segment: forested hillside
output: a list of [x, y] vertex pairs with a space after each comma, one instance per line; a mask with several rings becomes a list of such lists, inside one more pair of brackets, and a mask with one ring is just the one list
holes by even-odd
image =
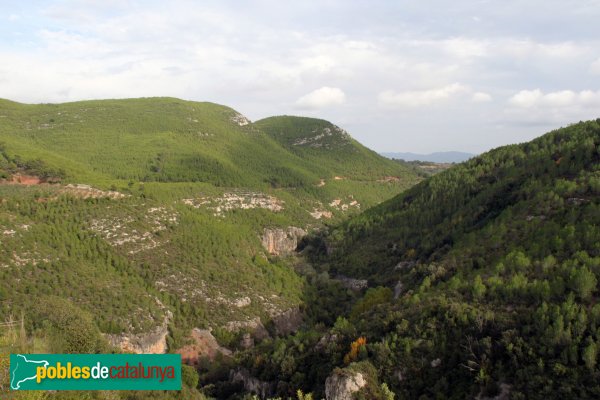
[[362, 146], [344, 130], [328, 121], [312, 118], [288, 116], [278, 116], [257, 121], [255, 125], [291, 152], [314, 165], [318, 165], [328, 171], [335, 171], [338, 178], [364, 180], [370, 180], [382, 171], [386, 171], [386, 176], [380, 178], [389, 180], [404, 179], [403, 176], [410, 176], [410, 169], [403, 165], [399, 166], [402, 173], [398, 173], [398, 167], [392, 168], [386, 159], [377, 157], [377, 153]]
[[385, 398], [390, 388], [399, 399], [474, 398], [544, 399], [553, 398], [598, 398], [600, 394], [598, 356], [600, 341], [600, 307], [597, 303], [600, 264], [600, 120], [572, 125], [549, 133], [529, 143], [498, 148], [434, 176], [390, 200], [367, 211], [321, 237], [316, 237], [306, 246], [316, 269], [315, 288], [326, 286], [323, 275], [368, 279], [369, 288], [361, 296], [333, 285], [312, 303], [313, 329], [259, 348], [244, 359], [245, 366], [262, 379], [279, 381], [279, 388], [297, 387], [323, 395], [327, 376], [355, 377], [360, 373], [367, 383], [357, 394], [366, 398]]
[[[529, 143], [501, 147], [424, 179], [405, 164], [383, 159], [354, 141], [344, 130], [326, 121], [296, 117], [273, 117], [253, 123], [231, 109], [217, 105], [162, 98], [39, 105], [0, 101], [0, 318], [23, 321], [23, 327], [0, 336], [2, 349], [41, 349], [54, 352], [90, 352], [123, 350], [148, 351], [182, 351], [194, 367], [186, 368], [186, 393], [194, 398], [243, 398], [249, 394], [305, 398], [297, 389], [319, 398], [349, 385], [356, 389], [353, 397], [390, 399], [479, 398], [599, 398], [600, 310], [597, 287], [600, 270], [600, 120], [578, 123], [549, 133]], [[220, 341], [215, 354], [205, 349], [212, 334]], [[120, 398], [146, 398], [146, 393], [132, 393]]]
[[[353, 150], [338, 161], [319, 163], [294, 153], [235, 111], [220, 105], [167, 98], [154, 98], [29, 105], [0, 100], [0, 320], [23, 317], [27, 334], [47, 340], [52, 351], [96, 351], [112, 344], [137, 351], [174, 351], [190, 343], [192, 328], [210, 328], [222, 343], [230, 343], [252, 327], [265, 325], [273, 335], [273, 320], [302, 304], [306, 282], [282, 256], [294, 250], [300, 234], [322, 229], [326, 223], [339, 222], [406, 189], [420, 179], [414, 173], [371, 152], [345, 135]], [[81, 328], [84, 332], [77, 343], [63, 343], [64, 337]], [[365, 168], [365, 154], [378, 166]], [[321, 155], [337, 152], [335, 145]]]
[[148, 98], [144, 99], [88, 101], [60, 104], [27, 105], [0, 100], [0, 130], [7, 152], [31, 159], [41, 158], [50, 168], [61, 169], [74, 181], [103, 184], [116, 180], [152, 182], [204, 182], [227, 187], [309, 187], [344, 173], [349, 175], [342, 178], [360, 178], [373, 181], [391, 176], [411, 178], [409, 172], [360, 145], [339, 128], [326, 121], [304, 118], [292, 118], [282, 129], [286, 136], [295, 136], [306, 128], [343, 132], [339, 139], [322, 148], [320, 154], [325, 164], [312, 162], [293, 151], [297, 146], [284, 146], [261, 130], [272, 126], [264, 121], [254, 124], [233, 109], [212, 103], [190, 102], [172, 98]]

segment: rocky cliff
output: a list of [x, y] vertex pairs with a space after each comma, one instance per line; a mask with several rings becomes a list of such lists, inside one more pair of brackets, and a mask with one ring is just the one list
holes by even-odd
[[306, 231], [297, 227], [290, 226], [284, 229], [282, 228], [266, 228], [264, 231], [261, 239], [263, 247], [272, 255], [289, 255], [295, 251], [301, 238], [306, 235]]
[[351, 400], [354, 398], [354, 394], [366, 385], [366, 381], [364, 377], [361, 373], [337, 369], [326, 380], [325, 387], [326, 400]]
[[285, 335], [296, 332], [303, 322], [303, 317], [302, 313], [298, 307], [293, 307], [273, 317], [273, 322], [275, 330], [275, 335]]
[[105, 335], [110, 344], [122, 350], [123, 352], [141, 354], [161, 354], [166, 353], [167, 349], [166, 339], [168, 334], [167, 320], [163, 325], [159, 326], [149, 333], [143, 333], [135, 335], [131, 334], [118, 334], [120, 335], [109, 334]]
[[197, 366], [201, 358], [207, 358], [212, 361], [220, 355], [227, 357], [232, 356], [232, 351], [224, 347], [220, 346], [216, 339], [208, 329], [204, 329], [194, 328], [191, 333], [190, 337], [191, 341], [186, 345], [175, 352], [182, 355], [182, 362], [191, 365]]
[[242, 368], [237, 370], [230, 370], [230, 378], [231, 382], [236, 383], [241, 383], [243, 386], [245, 391], [258, 395], [260, 398], [265, 399], [269, 397], [273, 393], [275, 388], [275, 383], [262, 381], [250, 375], [250, 372], [246, 369]]

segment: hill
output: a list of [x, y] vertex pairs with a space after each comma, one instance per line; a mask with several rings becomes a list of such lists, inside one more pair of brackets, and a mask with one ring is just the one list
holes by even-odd
[[[9, 151], [18, 154], [28, 154], [32, 158], [41, 158], [52, 168], [61, 168], [73, 180], [102, 184], [113, 180], [153, 182], [204, 182], [219, 186], [247, 186], [297, 187], [317, 184], [320, 180], [333, 178], [332, 172], [351, 172], [362, 179], [376, 180], [387, 175], [397, 175], [408, 172], [383, 159], [354, 141], [347, 133], [339, 137], [342, 141], [325, 145], [320, 153], [330, 155], [332, 159], [325, 165], [309, 162], [290, 150], [295, 148], [292, 144], [284, 146], [263, 132], [261, 128], [269, 128], [278, 118], [264, 120], [254, 124], [239, 113], [227, 107], [211, 103], [189, 102], [171, 98], [148, 98], [144, 99], [90, 101], [59, 104], [25, 105], [6, 101], [2, 102], [2, 140]], [[284, 126], [285, 134], [294, 135], [305, 126], [335, 127], [326, 121], [298, 118], [290, 121]], [[340, 146], [346, 143], [350, 146], [339, 152]], [[310, 147], [319, 145], [315, 141]]]
[[266, 133], [285, 148], [297, 156], [307, 161], [312, 165], [318, 165], [329, 171], [334, 171], [338, 177], [362, 180], [368, 180], [384, 171], [387, 179], [399, 179], [406, 175], [410, 176], [409, 169], [403, 166], [392, 168], [386, 160], [373, 151], [366, 148], [356, 141], [344, 130], [328, 121], [312, 118], [288, 116], [278, 116], [264, 119], [255, 122], [255, 126]]
[[[274, 334], [273, 320], [300, 305], [305, 282], [282, 257], [294, 249], [301, 234], [345, 218], [396, 194], [418, 181], [416, 174], [363, 148], [347, 136], [354, 150], [335, 161], [320, 163], [296, 154], [233, 109], [212, 103], [188, 102], [170, 97], [30, 105], [0, 99], [0, 320], [24, 314], [28, 330], [57, 338], [53, 351], [77, 351], [70, 344], [61, 342], [67, 335], [66, 313], [89, 322], [86, 326], [119, 347], [137, 351], [174, 351], [189, 341], [192, 328], [214, 328], [215, 335], [232, 340], [251, 326], [267, 326]], [[365, 168], [363, 152], [378, 166]], [[54, 304], [40, 309], [38, 304]]]
[[459, 163], [467, 160], [475, 156], [475, 154], [455, 151], [450, 151], [446, 152], [437, 152], [426, 154], [422, 154], [407, 152], [384, 152], [380, 154], [386, 157], [393, 159], [397, 159], [407, 161], [424, 161], [438, 163]]
[[[598, 284], [600, 267], [600, 119], [553, 131], [531, 142], [498, 148], [429, 178], [401, 194], [353, 218], [323, 236], [314, 238], [306, 247], [316, 270], [315, 286], [330, 288], [313, 301], [314, 327], [282, 343], [264, 346], [247, 357], [245, 366], [262, 379], [275, 379], [285, 389], [287, 381], [319, 395], [326, 390], [335, 390], [335, 383], [350, 379], [367, 384], [360, 391], [365, 398], [384, 398], [389, 388], [400, 398], [512, 398], [516, 399], [597, 398], [600, 394], [598, 359], [600, 315]], [[252, 364], [253, 356], [271, 352], [263, 364]], [[347, 287], [354, 282], [354, 291], [339, 290], [340, 285]], [[336, 278], [327, 285], [323, 275]], [[363, 284], [369, 285], [366, 292], [359, 292]]]

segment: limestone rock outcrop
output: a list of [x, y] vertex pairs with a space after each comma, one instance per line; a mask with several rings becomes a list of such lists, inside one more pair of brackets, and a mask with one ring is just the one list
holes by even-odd
[[303, 317], [302, 313], [298, 307], [294, 307], [287, 310], [280, 314], [273, 317], [273, 322], [275, 330], [275, 335], [285, 335], [296, 332], [303, 322]]
[[354, 398], [354, 394], [364, 387], [366, 385], [366, 381], [364, 377], [361, 373], [342, 370], [336, 370], [326, 379], [325, 388], [326, 400], [351, 400]]
[[243, 386], [245, 391], [258, 395], [260, 398], [265, 399], [269, 397], [273, 393], [275, 388], [275, 383], [262, 381], [255, 377], [251, 376], [250, 372], [246, 369], [242, 368], [240, 369], [230, 371], [230, 381], [234, 383], [241, 383]]
[[105, 335], [110, 344], [120, 349], [125, 352], [140, 354], [162, 354], [167, 352], [167, 344], [166, 340], [168, 333], [167, 323], [166, 322], [162, 325], [157, 327], [152, 331], [147, 333], [133, 334], [109, 334]]
[[299, 240], [306, 235], [306, 231], [297, 227], [290, 226], [286, 228], [266, 228], [264, 231], [261, 239], [263, 247], [272, 255], [288, 255], [294, 252], [298, 245]]

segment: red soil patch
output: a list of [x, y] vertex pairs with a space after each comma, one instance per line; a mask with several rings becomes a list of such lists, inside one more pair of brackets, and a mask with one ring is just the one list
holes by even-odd
[[15, 174], [11, 178], [11, 180], [7, 182], [14, 184], [29, 185], [38, 185], [45, 182], [45, 181], [40, 178], [36, 176], [28, 175]]
[[208, 330], [201, 330], [196, 328], [192, 330], [191, 337], [192, 343], [183, 347], [175, 352], [181, 354], [183, 363], [190, 365], [198, 365], [199, 359], [206, 357], [211, 360], [214, 360], [216, 356], [220, 353], [225, 356], [229, 356], [233, 353], [228, 349], [224, 348], [219, 345], [214, 337]]

